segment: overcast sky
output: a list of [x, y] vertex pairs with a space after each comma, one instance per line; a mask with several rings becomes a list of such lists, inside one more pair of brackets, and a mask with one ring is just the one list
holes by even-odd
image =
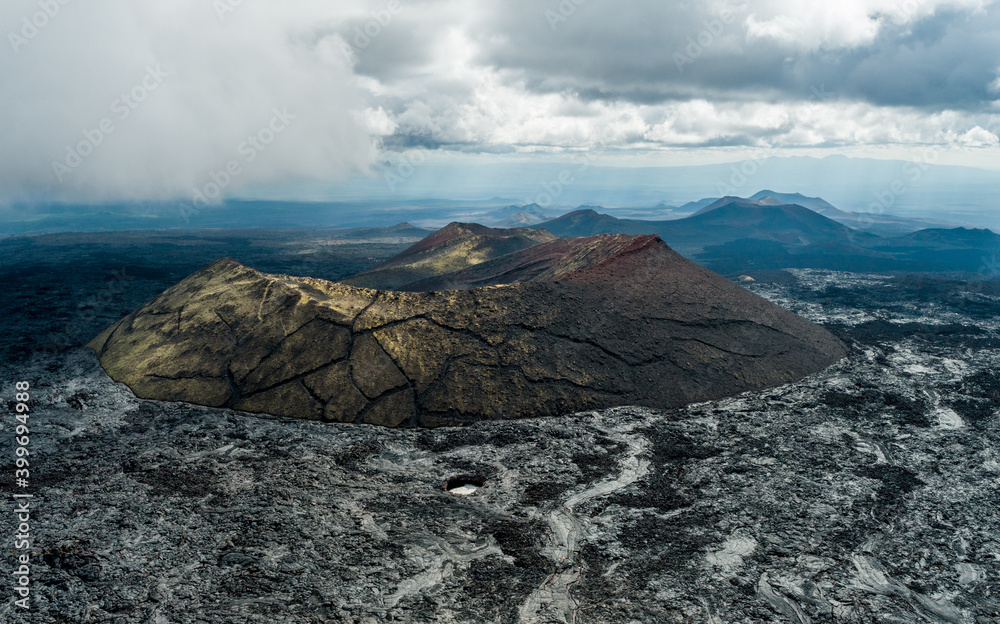
[[837, 2], [612, 0], [283, 0], [5, 0], [0, 6], [0, 27], [8, 39], [0, 58], [0, 99], [5, 133], [0, 144], [0, 185], [6, 198], [107, 199], [185, 198], [218, 184], [227, 194], [256, 185], [332, 179], [374, 171], [396, 153], [423, 147], [448, 158], [544, 158], [583, 150], [650, 163], [731, 161], [741, 150], [767, 148], [778, 154], [867, 154], [915, 159], [927, 146], [944, 145], [952, 161], [997, 168], [1000, 138], [1000, 3], [983, 0], [841, 0]]

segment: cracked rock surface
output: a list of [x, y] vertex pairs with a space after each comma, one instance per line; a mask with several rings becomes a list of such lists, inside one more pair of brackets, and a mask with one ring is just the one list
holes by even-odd
[[379, 291], [315, 279], [263, 274], [224, 258], [175, 285], [90, 342], [109, 376], [129, 386], [138, 396], [313, 420], [398, 426], [445, 426], [488, 420], [551, 416], [627, 403], [667, 408], [789, 382], [823, 369], [846, 355], [846, 346], [827, 331], [680, 257], [654, 236], [575, 239], [585, 243], [558, 278], [458, 291], [430, 292]]

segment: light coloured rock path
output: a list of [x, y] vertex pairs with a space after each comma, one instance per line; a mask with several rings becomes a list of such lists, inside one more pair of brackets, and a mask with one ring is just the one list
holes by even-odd
[[926, 620], [934, 622], [946, 622], [952, 624], [970, 624], [970, 619], [946, 599], [936, 599], [913, 590], [892, 578], [878, 562], [869, 556], [855, 554], [852, 559], [856, 570], [855, 586], [859, 589], [872, 594], [884, 596], [895, 596], [907, 602], [914, 612]]
[[[571, 495], [556, 509], [551, 512], [547, 519], [551, 533], [548, 544], [542, 549], [542, 554], [552, 562], [556, 569], [527, 599], [518, 610], [521, 623], [530, 624], [542, 622], [563, 622], [569, 624], [575, 623], [578, 604], [571, 594], [571, 587], [579, 580], [582, 570], [580, 551], [583, 542], [586, 538], [592, 519], [576, 511], [578, 507], [592, 500], [612, 494], [641, 480], [649, 472], [650, 462], [644, 457], [650, 449], [650, 441], [639, 435], [626, 435], [632, 430], [630, 426], [603, 430], [610, 438], [626, 444], [628, 448], [620, 463], [621, 468], [618, 475], [598, 482], [586, 489]], [[601, 418], [595, 414], [595, 419]]]
[[402, 600], [440, 586], [445, 579], [452, 574], [457, 564], [466, 563], [493, 555], [504, 555], [491, 538], [482, 546], [458, 547], [439, 537], [428, 535], [426, 539], [426, 544], [415, 557], [426, 566], [424, 572], [402, 581], [394, 593], [385, 599], [385, 607], [394, 607]]

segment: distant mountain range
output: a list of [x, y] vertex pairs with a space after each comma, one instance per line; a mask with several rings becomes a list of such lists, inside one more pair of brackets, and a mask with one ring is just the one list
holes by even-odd
[[837, 208], [822, 198], [814, 197], [808, 197], [799, 193], [779, 193], [769, 190], [762, 190], [748, 199], [758, 201], [770, 200], [776, 204], [793, 204], [803, 206], [830, 218], [835, 219], [848, 217], [848, 213]]
[[[753, 271], [792, 268], [813, 268], [850, 271], [962, 272], [994, 277], [1000, 272], [1000, 235], [985, 229], [951, 228], [929, 228], [894, 236], [884, 236], [851, 227], [818, 211], [836, 216], [846, 214], [820, 199], [763, 191], [750, 198], [727, 197], [707, 204], [689, 217], [670, 220], [621, 219], [600, 212], [593, 207], [584, 207], [554, 219], [526, 228], [497, 229], [471, 223], [451, 223], [380, 266], [345, 281], [350, 284], [382, 289], [421, 291], [463, 289], [510, 283], [552, 279], [600, 261], [608, 253], [619, 254], [630, 236], [658, 236], [675, 251], [721, 274], [742, 274]], [[395, 228], [413, 235], [417, 229], [403, 223]], [[504, 214], [530, 214], [511, 205]], [[781, 202], [790, 199], [803, 200], [813, 207]], [[531, 212], [542, 212], [536, 205]]]
[[[433, 229], [451, 222], [474, 222], [499, 228], [526, 227], [548, 221], [570, 210], [569, 205], [558, 206], [528, 202], [519, 205], [507, 197], [496, 196], [484, 201], [421, 199], [311, 201], [229, 200], [218, 205], [195, 207], [184, 201], [106, 203], [91, 205], [53, 204], [0, 206], [0, 236], [63, 231], [101, 231], [218, 228], [352, 228], [387, 226], [402, 221]], [[952, 222], [882, 213], [907, 212], [900, 202], [885, 211], [878, 207], [859, 213], [839, 209], [823, 199], [800, 194], [763, 190], [745, 199], [766, 204], [793, 204], [803, 206], [854, 228], [885, 236], [901, 235], [921, 229], [957, 227], [966, 223], [992, 223], [992, 212], [980, 211], [977, 218], [965, 219], [957, 210], [964, 205], [960, 191], [942, 198], [940, 214], [954, 213], [956, 221]], [[602, 194], [597, 193], [581, 207], [627, 219], [656, 220], [676, 219], [702, 211], [721, 198], [707, 198], [679, 207], [658, 199], [659, 203], [626, 203], [627, 195], [615, 198], [609, 210], [596, 205]], [[925, 198], [922, 190], [908, 196]], [[566, 193], [559, 199], [566, 202], [572, 194]]]
[[698, 215], [735, 201], [755, 202], [761, 205], [777, 205], [788, 204], [801, 206], [853, 228], [884, 236], [895, 236], [922, 229], [934, 227], [953, 227], [957, 225], [943, 221], [906, 217], [874, 211], [858, 213], [841, 210], [820, 197], [808, 197], [799, 193], [781, 193], [768, 190], [763, 190], [745, 199], [737, 197], [707, 198], [675, 208], [677, 212]]
[[746, 199], [731, 197], [709, 203], [687, 218], [662, 221], [620, 219], [585, 208], [536, 226], [561, 237], [591, 236], [599, 234], [657, 234], [675, 250], [714, 270], [725, 273], [752, 269], [805, 267], [860, 271], [885, 270], [992, 272], [1000, 249], [1000, 236], [989, 230], [958, 228], [930, 228], [895, 236], [881, 236], [867, 229], [853, 228], [816, 211], [820, 208], [833, 216], [843, 212], [817, 198], [811, 198], [812, 209], [796, 204], [781, 203], [783, 198], [796, 197], [764, 191], [753, 198]]
[[522, 206], [510, 205], [486, 213], [482, 219], [487, 224], [494, 227], [505, 228], [527, 227], [550, 220], [554, 215], [546, 212], [540, 205], [534, 203]]
[[[744, 196], [762, 189], [799, 192], [812, 197], [822, 197], [842, 210], [864, 212], [894, 187], [901, 191], [890, 195], [887, 211], [907, 217], [942, 219], [988, 227], [1000, 224], [1000, 217], [993, 214], [1000, 189], [1000, 171], [919, 162], [831, 156], [824, 158], [802, 157], [775, 157], [710, 164], [641, 167], [594, 164], [561, 191], [558, 199], [564, 207], [588, 204], [651, 208], [665, 199], [664, 208], [679, 204], [674, 198]], [[356, 178], [322, 186], [323, 195], [309, 194], [301, 186], [289, 191], [291, 197], [383, 199], [399, 205], [415, 198], [432, 197], [453, 200], [472, 200], [482, 207], [508, 205], [515, 201], [483, 202], [486, 197], [515, 198], [520, 204], [544, 203], [546, 181], [555, 181], [568, 168], [576, 168], [569, 160], [555, 157], [548, 161], [543, 158], [521, 159], [478, 159], [476, 164], [457, 166], [449, 159], [441, 163], [423, 163], [402, 188], [391, 192], [380, 175], [365, 181]], [[747, 176], [739, 170], [752, 161], [757, 172]], [[703, 205], [685, 212], [697, 212]]]
[[422, 238], [432, 234], [433, 230], [415, 227], [406, 221], [392, 226], [384, 227], [351, 229], [344, 232], [340, 235], [343, 240], [359, 241], [366, 240], [393, 241], [403, 241]]
[[874, 235], [857, 231], [802, 206], [791, 204], [769, 204], [737, 198], [728, 198], [715, 202], [692, 216], [682, 219], [659, 221], [620, 219], [598, 212], [591, 208], [582, 209], [533, 227], [544, 229], [560, 237], [589, 236], [600, 234], [657, 234], [673, 247], [693, 251], [710, 244], [716, 244], [744, 238], [771, 240], [788, 244], [804, 244], [835, 241], [852, 243], [859, 238], [874, 239]]

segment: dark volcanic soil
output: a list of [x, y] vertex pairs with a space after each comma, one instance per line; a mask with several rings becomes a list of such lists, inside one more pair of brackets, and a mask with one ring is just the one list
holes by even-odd
[[[484, 423], [461, 429], [399, 430], [264, 418], [227, 410], [142, 401], [104, 375], [90, 351], [30, 352], [0, 361], [3, 401], [12, 410], [13, 381], [28, 379], [32, 390], [33, 602], [28, 615], [3, 602], [0, 621], [29, 624], [76, 622], [387, 622], [941, 622], [980, 624], [1000, 621], [1000, 322], [1000, 299], [974, 284], [934, 281], [935, 288], [903, 290], [892, 276], [793, 271], [778, 283], [755, 282], [748, 287], [828, 327], [853, 344], [851, 358], [824, 373], [784, 387], [666, 412], [625, 407], [555, 419]], [[15, 281], [7, 295], [23, 307], [8, 309], [3, 328], [9, 334], [56, 335], [83, 296], [71, 263], [50, 273], [47, 292]], [[3, 421], [0, 488], [12, 492], [12, 417]], [[481, 478], [485, 486], [464, 497], [444, 490], [450, 477]], [[14, 535], [13, 514], [2, 514], [0, 535]], [[49, 313], [30, 320], [23, 314], [43, 306]], [[141, 298], [126, 282], [124, 297]], [[2, 565], [14, 569], [9, 546]], [[98, 330], [102, 319], [81, 320]]]

